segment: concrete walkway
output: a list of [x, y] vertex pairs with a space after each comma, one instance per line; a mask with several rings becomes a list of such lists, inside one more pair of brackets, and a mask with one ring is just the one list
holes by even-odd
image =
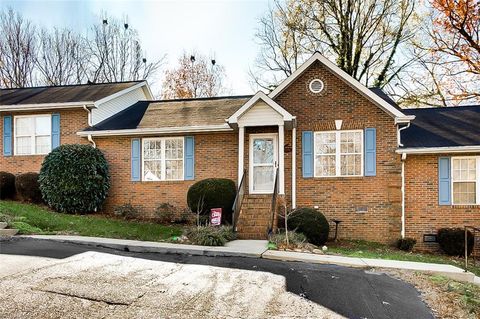
[[22, 237], [88, 245], [141, 253], [161, 253], [208, 256], [241, 257], [251, 257], [275, 260], [341, 265], [341, 266], [367, 268], [386, 268], [415, 271], [441, 275], [460, 281], [480, 284], [480, 278], [470, 272], [466, 272], [462, 269], [452, 265], [416, 262], [392, 260], [348, 257], [284, 251], [268, 250], [267, 245], [269, 241], [263, 240], [235, 240], [228, 243], [222, 247], [214, 247], [158, 242], [153, 242], [117, 239], [79, 236], [47, 235], [33, 235], [29, 236], [16, 236]]

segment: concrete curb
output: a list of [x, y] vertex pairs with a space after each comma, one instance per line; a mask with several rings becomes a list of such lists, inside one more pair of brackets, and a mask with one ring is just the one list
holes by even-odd
[[211, 247], [192, 245], [155, 242], [115, 239], [79, 236], [43, 235], [23, 235], [18, 237], [54, 241], [59, 242], [80, 244], [89, 246], [109, 248], [113, 249], [138, 253], [155, 253], [178, 254], [202, 256], [237, 257], [246, 257], [261, 258], [263, 252], [267, 250], [268, 241], [249, 241], [249, 244], [254, 247], [249, 247], [237, 240], [230, 242], [225, 246], [217, 247]]

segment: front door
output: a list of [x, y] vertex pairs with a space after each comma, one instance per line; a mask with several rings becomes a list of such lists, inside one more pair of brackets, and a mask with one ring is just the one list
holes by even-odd
[[273, 193], [275, 174], [276, 171], [278, 154], [277, 149], [277, 134], [251, 134], [250, 137], [249, 160], [249, 192], [252, 194], [266, 194]]

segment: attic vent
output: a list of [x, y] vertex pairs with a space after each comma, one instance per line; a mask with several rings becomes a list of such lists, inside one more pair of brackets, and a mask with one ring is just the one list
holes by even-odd
[[319, 79], [314, 79], [310, 82], [309, 87], [309, 88], [311, 92], [316, 94], [322, 92], [324, 88], [324, 82]]

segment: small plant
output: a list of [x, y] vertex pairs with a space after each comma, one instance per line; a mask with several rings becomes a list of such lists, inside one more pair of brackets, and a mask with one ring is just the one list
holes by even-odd
[[140, 213], [138, 208], [136, 208], [130, 204], [123, 204], [125, 205], [116, 206], [114, 209], [114, 215], [124, 218], [126, 220], [136, 219], [139, 217]]
[[413, 238], [408, 238], [408, 237], [406, 238], [402, 238], [398, 239], [397, 244], [396, 242], [396, 247], [401, 250], [410, 252], [414, 249], [413, 248], [417, 241]]
[[0, 172], [0, 199], [11, 199], [14, 197], [15, 193], [15, 176], [12, 174], [7, 172], [1, 171]]
[[40, 190], [39, 183], [39, 173], [29, 172], [31, 173], [19, 174], [15, 179], [15, 186], [17, 194], [19, 194], [22, 200], [34, 203], [41, 203], [43, 202], [42, 198], [42, 194]]
[[[454, 256], [460, 256], [460, 257], [465, 255], [465, 230], [462, 228], [443, 228], [438, 230], [437, 239], [439, 244], [441, 248], [447, 255]], [[474, 245], [474, 238], [473, 234], [469, 231], [467, 231], [467, 254], [469, 255], [472, 253]]]
[[202, 226], [200, 227], [193, 227], [189, 229], [185, 232], [185, 235], [193, 244], [205, 246], [223, 246], [227, 242], [234, 239], [234, 234], [230, 227], [222, 226], [224, 227], [218, 227]]
[[187, 225], [196, 223], [194, 221], [195, 219], [193, 215], [188, 209], [183, 209], [185, 210], [181, 210], [174, 218], [174, 223], [177, 224]]
[[161, 203], [155, 210], [155, 214], [158, 220], [161, 224], [169, 224], [173, 222], [174, 218], [177, 214], [178, 209], [174, 206], [168, 203]]
[[270, 237], [269, 241], [273, 243], [279, 248], [288, 248], [291, 244], [293, 247], [297, 247], [302, 245], [307, 242], [307, 238], [301, 233], [300, 233], [293, 231], [288, 231], [288, 239], [286, 233], [287, 232], [283, 231], [281, 232], [270, 236]]
[[319, 246], [323, 245], [327, 241], [329, 233], [329, 224], [327, 220], [323, 214], [316, 210], [311, 208], [298, 208], [290, 213], [288, 217], [288, 229], [297, 231], [304, 234], [310, 243]]

